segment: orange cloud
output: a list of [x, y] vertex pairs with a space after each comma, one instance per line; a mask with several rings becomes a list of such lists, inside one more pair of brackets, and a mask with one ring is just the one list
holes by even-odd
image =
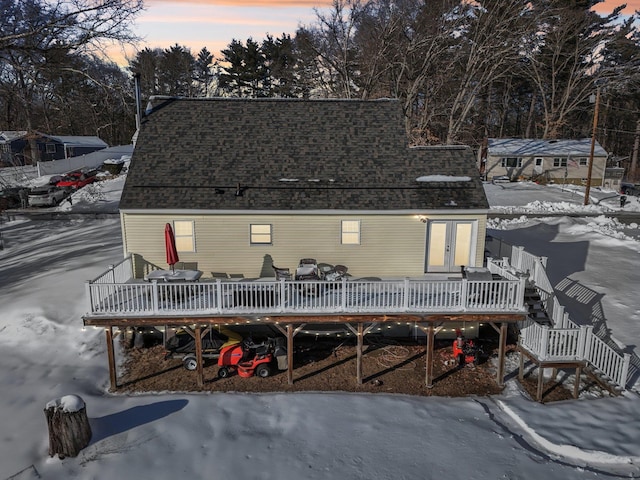
[[[294, 7], [304, 8], [321, 7], [333, 4], [331, 0], [183, 0], [179, 3], [199, 5], [221, 6], [242, 8], [245, 7], [272, 7], [276, 8], [281, 7], [289, 8]], [[147, 0], [148, 4], [156, 4], [177, 3], [175, 0]]]
[[640, 0], [629, 0], [625, 1], [613, 0], [605, 0], [604, 2], [600, 3], [593, 7], [593, 10], [597, 12], [602, 14], [611, 13], [613, 9], [621, 5], [626, 4], [626, 8], [624, 9], [622, 13], [628, 15], [632, 14], [636, 11], [640, 10]]
[[273, 21], [265, 19], [245, 17], [243, 18], [238, 16], [214, 17], [207, 18], [200, 16], [196, 16], [185, 13], [185, 15], [169, 16], [160, 14], [156, 15], [149, 15], [141, 16], [137, 21], [138, 24], [151, 23], [164, 23], [175, 24], [179, 23], [192, 25], [195, 28], [199, 24], [213, 24], [236, 25], [264, 26], [273, 24]]

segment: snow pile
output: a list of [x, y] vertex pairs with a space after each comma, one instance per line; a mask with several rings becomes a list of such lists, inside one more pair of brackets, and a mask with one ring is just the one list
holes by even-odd
[[520, 207], [506, 206], [500, 206], [492, 207], [491, 210], [495, 212], [512, 213], [579, 213], [588, 214], [599, 213], [612, 210], [604, 205], [596, 205], [590, 204], [585, 206], [573, 203], [563, 202], [535, 201]]
[[68, 395], [49, 401], [46, 405], [46, 409], [53, 408], [60, 409], [64, 412], [69, 413], [77, 412], [85, 408], [85, 404], [83, 400], [79, 396], [75, 395]]
[[430, 175], [428, 176], [423, 176], [416, 178], [417, 183], [418, 182], [467, 182], [471, 181], [471, 178], [467, 176], [462, 176], [440, 175]]

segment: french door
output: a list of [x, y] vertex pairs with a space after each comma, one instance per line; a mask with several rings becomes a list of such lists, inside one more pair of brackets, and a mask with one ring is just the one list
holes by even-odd
[[469, 220], [460, 221], [448, 220], [432, 220], [427, 223], [427, 236], [425, 273], [446, 272], [459, 272], [462, 265], [469, 266], [474, 264], [473, 259], [476, 246], [475, 238], [477, 229], [477, 222]]

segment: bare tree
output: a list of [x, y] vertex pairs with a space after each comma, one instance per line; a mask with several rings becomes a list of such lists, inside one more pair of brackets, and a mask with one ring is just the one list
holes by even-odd
[[469, 117], [477, 106], [480, 94], [495, 81], [510, 75], [513, 68], [518, 62], [523, 40], [532, 29], [533, 21], [533, 14], [528, 0], [484, 0], [467, 11], [465, 17], [470, 20], [466, 30], [459, 40], [461, 47], [451, 59], [458, 67], [453, 70], [455, 86], [449, 105], [446, 143], [450, 144], [459, 140], [461, 131], [469, 122]]
[[602, 17], [590, 9], [592, 4], [599, 2], [587, 1], [568, 3], [562, 0], [540, 0], [535, 2], [535, 10], [539, 20], [535, 39], [523, 49], [526, 60], [526, 67], [525, 71], [537, 89], [542, 104], [544, 125], [543, 138], [558, 138], [574, 112], [583, 108], [586, 100], [595, 90], [594, 84], [605, 75], [605, 70], [601, 68], [603, 59], [602, 54], [607, 44], [616, 36], [619, 26], [616, 22], [622, 7], [615, 8], [612, 14]]
[[15, 122], [19, 122], [22, 129], [32, 130], [44, 126], [53, 128], [51, 107], [54, 87], [66, 73], [75, 72], [74, 78], [101, 84], [100, 78], [91, 78], [89, 71], [76, 68], [82, 63], [80, 56], [98, 52], [105, 42], [130, 42], [136, 38], [129, 30], [130, 24], [143, 7], [142, 0], [0, 0], [0, 4], [3, 14], [0, 18], [0, 89], [10, 98], [9, 102], [14, 110], [10, 115]]
[[365, 7], [361, 0], [333, 0], [332, 9], [326, 14], [316, 8], [316, 22], [314, 26], [298, 30], [299, 42], [303, 41], [308, 42], [302, 47], [313, 53], [317, 64], [316, 73], [320, 75], [319, 79], [322, 84], [329, 88], [331, 97], [352, 98], [358, 96], [357, 88], [355, 80], [356, 72], [355, 64], [356, 47], [354, 40], [358, 23]]

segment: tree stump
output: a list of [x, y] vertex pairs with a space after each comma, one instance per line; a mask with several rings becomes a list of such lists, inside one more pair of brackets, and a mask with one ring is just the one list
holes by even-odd
[[68, 395], [48, 402], [44, 411], [47, 421], [49, 436], [49, 456], [57, 455], [61, 459], [67, 457], [73, 457], [77, 456], [79, 452], [89, 444], [92, 434], [88, 418], [86, 412], [86, 406], [83, 400], [79, 396], [73, 395]]

